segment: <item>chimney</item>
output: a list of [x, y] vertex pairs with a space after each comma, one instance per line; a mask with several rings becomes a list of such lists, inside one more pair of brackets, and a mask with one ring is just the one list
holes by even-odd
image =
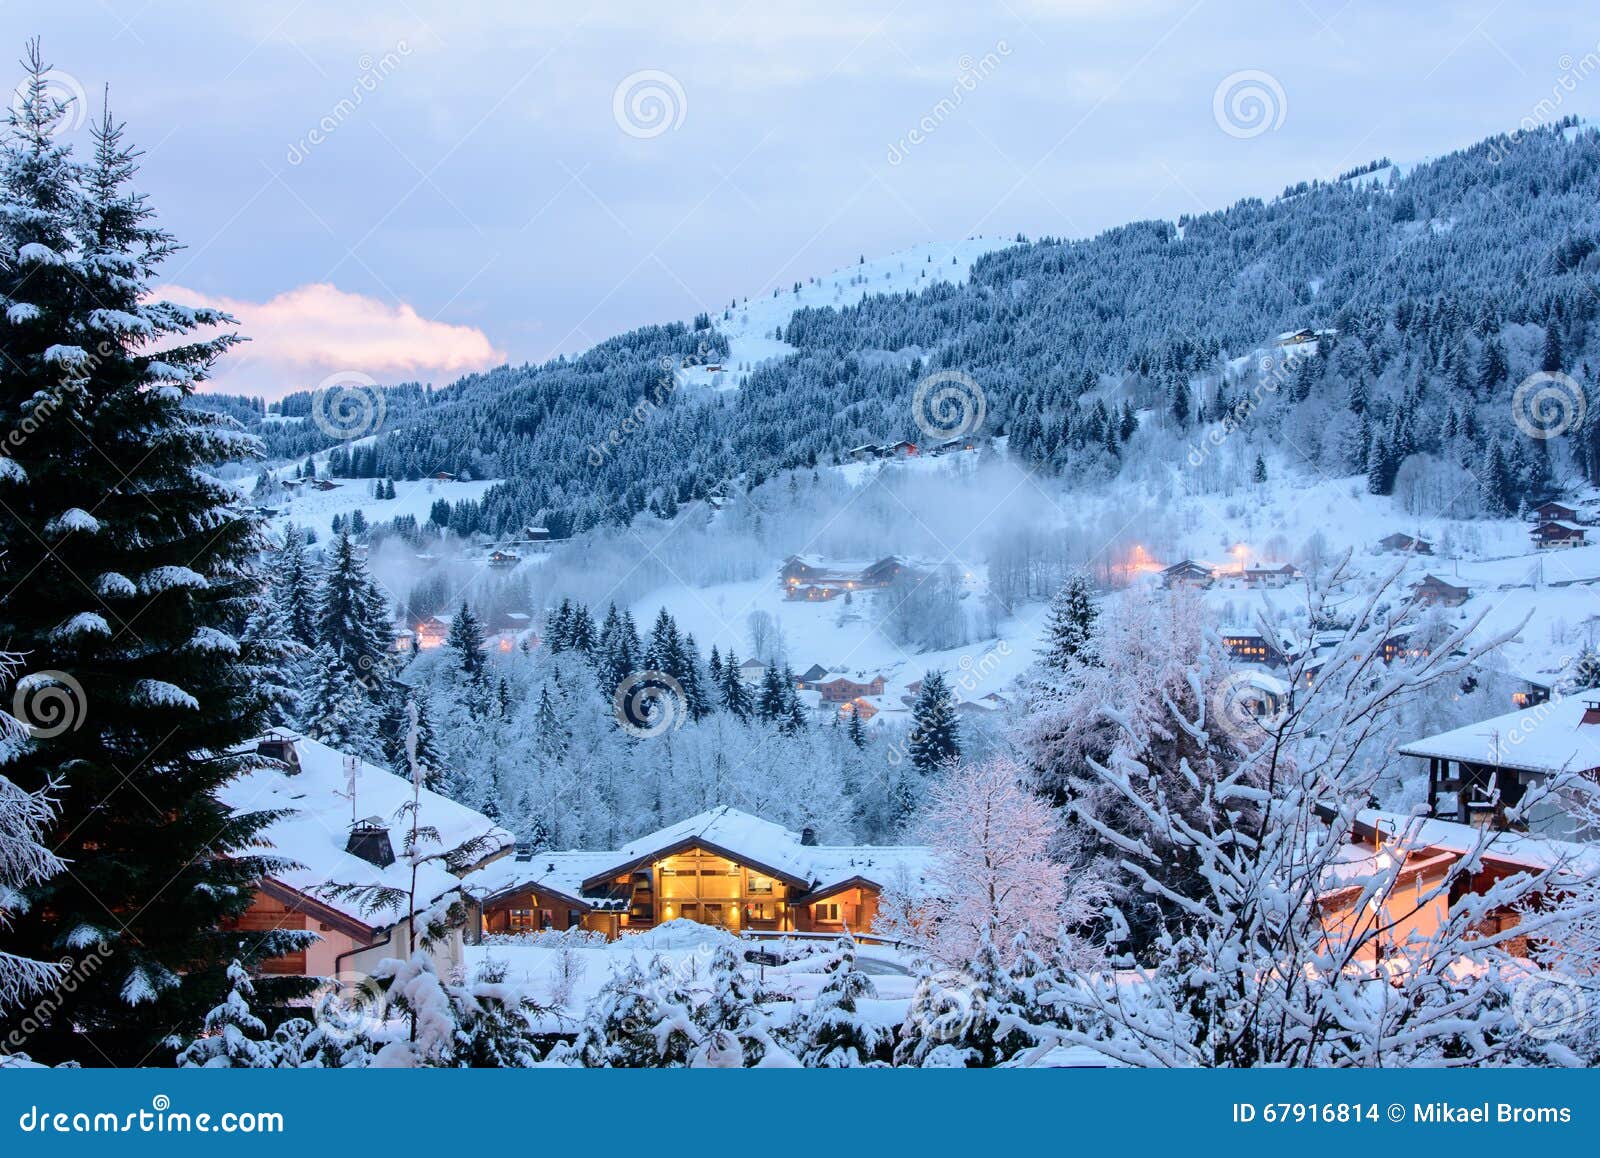
[[801, 845], [810, 847], [817, 844], [816, 834], [814, 828], [810, 826], [805, 826], [801, 832]]
[[395, 858], [387, 827], [378, 816], [353, 824], [345, 851], [381, 868], [387, 867], [395, 862]]
[[263, 738], [257, 744], [257, 754], [285, 764], [283, 771], [287, 775], [297, 775], [301, 770], [297, 752], [293, 741], [285, 736], [274, 734]]
[[1600, 724], [1600, 700], [1585, 699], [1585, 712], [1580, 721], [1580, 725], [1587, 725]]

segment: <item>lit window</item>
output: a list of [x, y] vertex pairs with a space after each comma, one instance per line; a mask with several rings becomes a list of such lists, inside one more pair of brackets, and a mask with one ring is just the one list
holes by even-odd
[[839, 906], [836, 901], [813, 904], [814, 919], [820, 922], [826, 922], [835, 923], [839, 921]]

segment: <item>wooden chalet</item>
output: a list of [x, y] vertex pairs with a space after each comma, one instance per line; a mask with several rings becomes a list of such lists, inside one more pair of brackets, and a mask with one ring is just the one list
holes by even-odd
[[[284, 810], [259, 836], [265, 850], [292, 863], [262, 882], [250, 906], [230, 927], [249, 932], [306, 929], [320, 938], [308, 948], [261, 963], [266, 974], [333, 976], [344, 971], [371, 972], [383, 957], [408, 957], [413, 939], [404, 905], [372, 907], [361, 898], [340, 895], [339, 886], [377, 886], [408, 891], [412, 885], [412, 866], [395, 858], [405, 839], [395, 818], [414, 796], [411, 781], [287, 729], [275, 729], [248, 747], [273, 764], [241, 775], [218, 791], [223, 803], [241, 812]], [[469, 894], [478, 873], [512, 851], [514, 837], [482, 814], [424, 788], [418, 796], [419, 824], [438, 830], [441, 849], [477, 841], [483, 844], [470, 864], [453, 874], [436, 861], [416, 865], [415, 886], [419, 908], [458, 897], [465, 913], [471, 909]], [[461, 963], [465, 930], [443, 941], [433, 952], [442, 972]]]
[[491, 865], [489, 891], [480, 908], [484, 933], [512, 933], [580, 927], [612, 937], [675, 920], [690, 920], [737, 932], [844, 932], [870, 929], [883, 891], [891, 886], [915, 893], [924, 888], [932, 851], [922, 846], [820, 846], [809, 828], [801, 833], [723, 805], [639, 838], [618, 850], [520, 854]]
[[1412, 585], [1411, 590], [1417, 602], [1426, 606], [1456, 607], [1465, 603], [1470, 596], [1470, 591], [1467, 587], [1454, 585], [1430, 573], [1417, 583]]
[[1241, 574], [1246, 587], [1281, 588], [1299, 578], [1301, 573], [1294, 565], [1287, 563], [1278, 568], [1245, 568]]
[[1163, 585], [1169, 588], [1185, 587], [1198, 588], [1208, 588], [1215, 582], [1216, 574], [1212, 568], [1192, 560], [1186, 559], [1164, 569], [1161, 573]]
[[[1552, 872], [1554, 891], [1569, 881], [1575, 886], [1596, 870], [1600, 852], [1595, 846], [1507, 831], [1489, 832], [1470, 824], [1369, 809], [1357, 813], [1352, 824], [1348, 855], [1332, 868], [1316, 898], [1325, 927], [1334, 938], [1359, 926], [1370, 930], [1375, 919], [1387, 929], [1382, 937], [1365, 936], [1361, 959], [1429, 956], [1440, 929], [1467, 899], [1484, 894], [1500, 881], [1513, 875]], [[1523, 916], [1513, 907], [1493, 911], [1476, 923], [1476, 931], [1483, 936], [1513, 935], [1501, 945], [1514, 956], [1528, 956], [1533, 946], [1513, 933]], [[1332, 808], [1321, 808], [1324, 819], [1332, 820]]]
[[489, 555], [488, 562], [491, 567], [506, 569], [513, 568], [521, 562], [521, 557], [513, 553], [501, 550], [496, 550]]
[[1545, 501], [1532, 508], [1528, 513], [1530, 519], [1535, 522], [1546, 522], [1550, 521], [1576, 523], [1581, 521], [1577, 509], [1555, 501]]
[[1432, 555], [1433, 549], [1430, 541], [1401, 533], [1395, 533], [1378, 540], [1378, 548], [1383, 552], [1425, 555]]
[[886, 678], [881, 673], [864, 682], [858, 681], [842, 675], [819, 681], [814, 686], [824, 703], [843, 703], [863, 697], [876, 697], [885, 694]]
[[793, 555], [786, 560], [780, 572], [786, 596], [791, 599], [828, 600], [849, 591], [887, 588], [903, 575], [920, 573], [920, 569], [903, 556], [886, 556], [874, 562], [832, 562], [815, 555]]
[[[1428, 762], [1428, 810], [1431, 816], [1460, 822], [1505, 827], [1505, 809], [1520, 804], [1529, 787], [1561, 774], [1580, 774], [1591, 778], [1600, 777], [1600, 688], [1565, 696], [1398, 746], [1397, 753]], [[1551, 811], [1526, 820], [1528, 826], [1560, 836], [1571, 831], [1571, 818]]]
[[1586, 545], [1586, 529], [1574, 523], [1563, 521], [1549, 520], [1538, 523], [1529, 532], [1536, 550], [1568, 549]]
[[1270, 644], [1262, 632], [1253, 628], [1233, 626], [1223, 628], [1218, 632], [1222, 642], [1230, 657], [1242, 663], [1253, 663], [1273, 667], [1281, 666], [1285, 660], [1283, 654]]

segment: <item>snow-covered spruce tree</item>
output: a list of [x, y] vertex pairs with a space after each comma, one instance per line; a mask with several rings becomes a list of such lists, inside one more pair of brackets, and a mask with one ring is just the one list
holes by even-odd
[[177, 1056], [178, 1066], [189, 1068], [273, 1068], [276, 1064], [276, 1049], [267, 1036], [266, 1026], [250, 1009], [249, 1001], [255, 991], [248, 973], [234, 960], [227, 969], [228, 991], [222, 1002], [206, 1014], [200, 1036], [191, 1041]]
[[854, 941], [843, 937], [838, 946], [838, 961], [825, 985], [811, 1006], [800, 1019], [793, 1035], [795, 1049], [806, 1068], [853, 1068], [886, 1063], [892, 1055], [894, 1035], [887, 1027], [865, 1020], [860, 1013], [858, 1001], [877, 997], [871, 978], [856, 967]]
[[250, 852], [270, 814], [234, 814], [217, 799], [218, 790], [258, 758], [233, 752], [262, 729], [273, 660], [238, 640], [260, 582], [253, 560], [262, 543], [231, 488], [205, 473], [209, 464], [259, 453], [231, 419], [188, 407], [185, 400], [237, 337], [195, 338], [197, 327], [230, 325], [228, 316], [151, 299], [152, 280], [176, 243], [153, 224], [151, 208], [131, 187], [136, 159], [108, 111], [93, 124], [93, 154], [80, 167], [54, 131], [65, 115], [35, 44], [29, 47], [26, 76], [0, 154], [0, 399], [9, 454], [0, 460], [0, 639], [25, 655], [34, 702], [61, 709], [55, 716], [30, 718], [31, 742], [7, 750], [6, 776], [25, 794], [58, 788], [59, 814], [45, 842], [74, 869], [27, 886], [7, 936], [9, 952], [52, 961], [104, 942], [111, 963], [61, 995], [60, 1009], [28, 1040], [35, 1056], [137, 1064], [155, 1060], [171, 1032], [192, 1032], [226, 991], [226, 965], [237, 957], [245, 967], [303, 944], [303, 934], [244, 934], [225, 927], [250, 904], [256, 882], [279, 862]]
[[484, 650], [484, 629], [481, 621], [464, 599], [452, 620], [446, 643], [455, 656], [463, 677], [470, 683], [480, 683], [485, 677], [487, 660]]
[[[1299, 1066], [1468, 1065], [1490, 1063], [1527, 1044], [1510, 1017], [1506, 983], [1525, 969], [1511, 954], [1556, 927], [1557, 917], [1538, 900], [1559, 890], [1568, 866], [1510, 876], [1483, 890], [1474, 879], [1483, 852], [1511, 836], [1488, 828], [1433, 888], [1406, 876], [1408, 854], [1423, 849], [1420, 818], [1386, 839], [1383, 855], [1352, 860], [1348, 834], [1390, 758], [1386, 723], [1407, 700], [1436, 683], [1455, 680], [1516, 631], [1471, 643], [1480, 615], [1427, 656], [1384, 665], [1381, 644], [1411, 609], [1403, 603], [1386, 615], [1397, 573], [1371, 589], [1309, 687], [1302, 660], [1291, 664], [1288, 679], [1302, 690], [1278, 717], [1257, 721], [1237, 757], [1219, 765], [1221, 776], [1193, 776], [1215, 807], [1182, 812], [1144, 791], [1155, 755], [1143, 746], [1121, 747], [1096, 771], [1139, 820], [1119, 827], [1091, 814], [1084, 819], [1120, 850], [1131, 872], [1163, 904], [1163, 917], [1147, 955], [1157, 966], [1136, 983], [1108, 971], [1083, 974], [1056, 999], [1079, 1028], [1057, 1030], [1060, 1038], [1140, 1066]], [[1174, 889], [1157, 849], [1186, 849], [1198, 864], [1199, 891]], [[1196, 713], [1171, 720], [1206, 749], [1221, 726], [1209, 702]], [[1324, 614], [1330, 592], [1351, 578], [1347, 556], [1310, 595], [1312, 615]], [[1533, 788], [1509, 818], [1539, 807], [1547, 791]], [[1511, 910], [1522, 914], [1515, 928], [1502, 928], [1490, 915]], [[1335, 887], [1360, 890], [1353, 904], [1333, 906]], [[1430, 908], [1440, 910], [1438, 926], [1410, 921]], [[1194, 774], [1186, 767], [1166, 770], [1158, 778]]]
[[916, 769], [926, 775], [933, 772], [946, 762], [956, 760], [960, 756], [959, 722], [955, 709], [953, 697], [943, 672], [936, 669], [926, 673], [912, 707], [913, 719], [908, 748], [911, 762]]
[[636, 963], [631, 962], [624, 968], [616, 970], [591, 1000], [574, 1045], [562, 1055], [571, 1063], [590, 1068], [650, 1068], [686, 1066], [697, 1033], [688, 1006], [664, 994], [658, 977], [648, 976]]
[[905, 1020], [897, 1034], [894, 1065], [936, 1068], [993, 1068], [1037, 1041], [1033, 1028], [1024, 1022], [1008, 976], [988, 936], [983, 936], [972, 959], [963, 970], [925, 969], [921, 972]]
[[372, 579], [365, 563], [347, 532], [339, 536], [325, 570], [317, 608], [317, 633], [319, 645], [330, 648], [376, 703], [391, 694], [387, 660], [392, 653], [392, 629], [388, 599]]
[[343, 658], [331, 647], [324, 643], [311, 655], [309, 685], [301, 704], [301, 724], [310, 736], [342, 752], [375, 762], [382, 761], [382, 748], [378, 740], [378, 714], [366, 690], [356, 678]]
[[304, 531], [291, 523], [284, 530], [284, 543], [272, 564], [273, 588], [283, 612], [288, 618], [293, 638], [305, 648], [314, 648], [319, 640], [317, 578], [306, 551]]
[[717, 1047], [720, 1055], [726, 1058], [731, 1052], [729, 1045], [736, 1044], [742, 1067], [771, 1066], [785, 1050], [774, 1041], [767, 1015], [760, 1005], [761, 996], [752, 971], [730, 945], [722, 944], [716, 949], [709, 967], [709, 995], [694, 1008], [693, 1021], [698, 1030], [702, 1052], [721, 1035], [732, 1040]]
[[1095, 625], [1098, 614], [1095, 604], [1092, 584], [1087, 574], [1080, 570], [1072, 573], [1053, 598], [1047, 613], [1045, 662], [1058, 672], [1066, 673], [1076, 664], [1093, 664], [1095, 660], [1093, 652]]

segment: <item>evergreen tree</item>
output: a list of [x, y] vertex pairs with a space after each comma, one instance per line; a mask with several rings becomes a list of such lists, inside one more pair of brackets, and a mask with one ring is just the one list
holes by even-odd
[[386, 598], [370, 577], [365, 563], [347, 532], [337, 540], [324, 577], [317, 615], [318, 643], [332, 650], [344, 663], [349, 671], [363, 680], [373, 680], [374, 698], [384, 690], [382, 680], [385, 659], [391, 647], [393, 632]]
[[249, 999], [254, 995], [254, 987], [249, 976], [236, 959], [229, 966], [226, 973], [229, 988], [224, 1000], [206, 1014], [202, 1027], [203, 1033], [178, 1054], [177, 1065], [187, 1068], [273, 1068], [276, 1063], [276, 1051], [271, 1041], [267, 1040], [266, 1025], [250, 1010]]
[[1541, 371], [1554, 373], [1563, 371], [1564, 367], [1563, 344], [1556, 324], [1553, 320], [1546, 324], [1541, 360]]
[[325, 643], [313, 654], [311, 682], [304, 702], [304, 727], [310, 736], [342, 752], [376, 762], [384, 758], [378, 739], [377, 709], [363, 687], [337, 652]]
[[292, 637], [306, 649], [314, 648], [318, 644], [316, 578], [306, 552], [304, 534], [291, 523], [284, 531], [284, 545], [273, 564], [274, 592], [288, 619]]
[[731, 648], [723, 664], [723, 677], [719, 690], [720, 700], [723, 708], [742, 720], [748, 719], [754, 710], [750, 691], [742, 679], [738, 659]]
[[[27, 436], [12, 441], [0, 463], [0, 639], [27, 658], [23, 689], [67, 698], [69, 727], [34, 728], [29, 741], [0, 749], [5, 776], [25, 795], [48, 790], [60, 806], [44, 843], [73, 870], [30, 883], [7, 901], [7, 951], [19, 959], [56, 960], [104, 942], [108, 966], [56, 991], [53, 1016], [26, 1034], [33, 1056], [135, 1065], [158, 1059], [172, 1033], [192, 1034], [227, 990], [227, 968], [302, 947], [304, 934], [240, 934], [227, 926], [250, 905], [256, 883], [280, 863], [259, 853], [258, 836], [273, 814], [232, 810], [218, 792], [260, 759], [242, 748], [266, 723], [276, 656], [236, 640], [262, 583], [255, 561], [263, 540], [238, 505], [238, 491], [207, 473], [215, 463], [260, 454], [227, 417], [185, 403], [236, 335], [197, 338], [194, 330], [230, 324], [219, 311], [175, 306], [150, 297], [156, 272], [176, 246], [132, 188], [136, 158], [108, 110], [92, 127], [93, 154], [80, 169], [56, 130], [67, 112], [33, 43], [0, 153], [0, 423]], [[19, 1026], [4, 1019], [0, 1039]]]
[[1504, 517], [1513, 511], [1511, 476], [1505, 461], [1500, 442], [1496, 440], [1490, 443], [1479, 475], [1479, 489], [1481, 505], [1485, 513], [1494, 517]]
[[871, 978], [856, 967], [854, 942], [844, 937], [838, 945], [838, 960], [828, 980], [801, 1021], [796, 1036], [796, 1045], [802, 1064], [808, 1068], [856, 1068], [886, 1059], [892, 1045], [892, 1035], [888, 1029], [862, 1017], [859, 1002], [877, 997]]
[[931, 773], [945, 763], [959, 758], [960, 752], [958, 719], [952, 696], [942, 671], [932, 670], [925, 675], [913, 706], [913, 724], [909, 746], [911, 765], [924, 774]]
[[1098, 612], [1094, 601], [1091, 581], [1085, 572], [1079, 570], [1072, 573], [1053, 598], [1047, 613], [1046, 624], [1047, 651], [1044, 661], [1062, 673], [1069, 672], [1076, 663], [1097, 663], [1093, 642]]
[[463, 676], [473, 685], [482, 682], [486, 672], [487, 658], [484, 649], [485, 636], [482, 623], [464, 599], [451, 622], [446, 642], [456, 657]]

